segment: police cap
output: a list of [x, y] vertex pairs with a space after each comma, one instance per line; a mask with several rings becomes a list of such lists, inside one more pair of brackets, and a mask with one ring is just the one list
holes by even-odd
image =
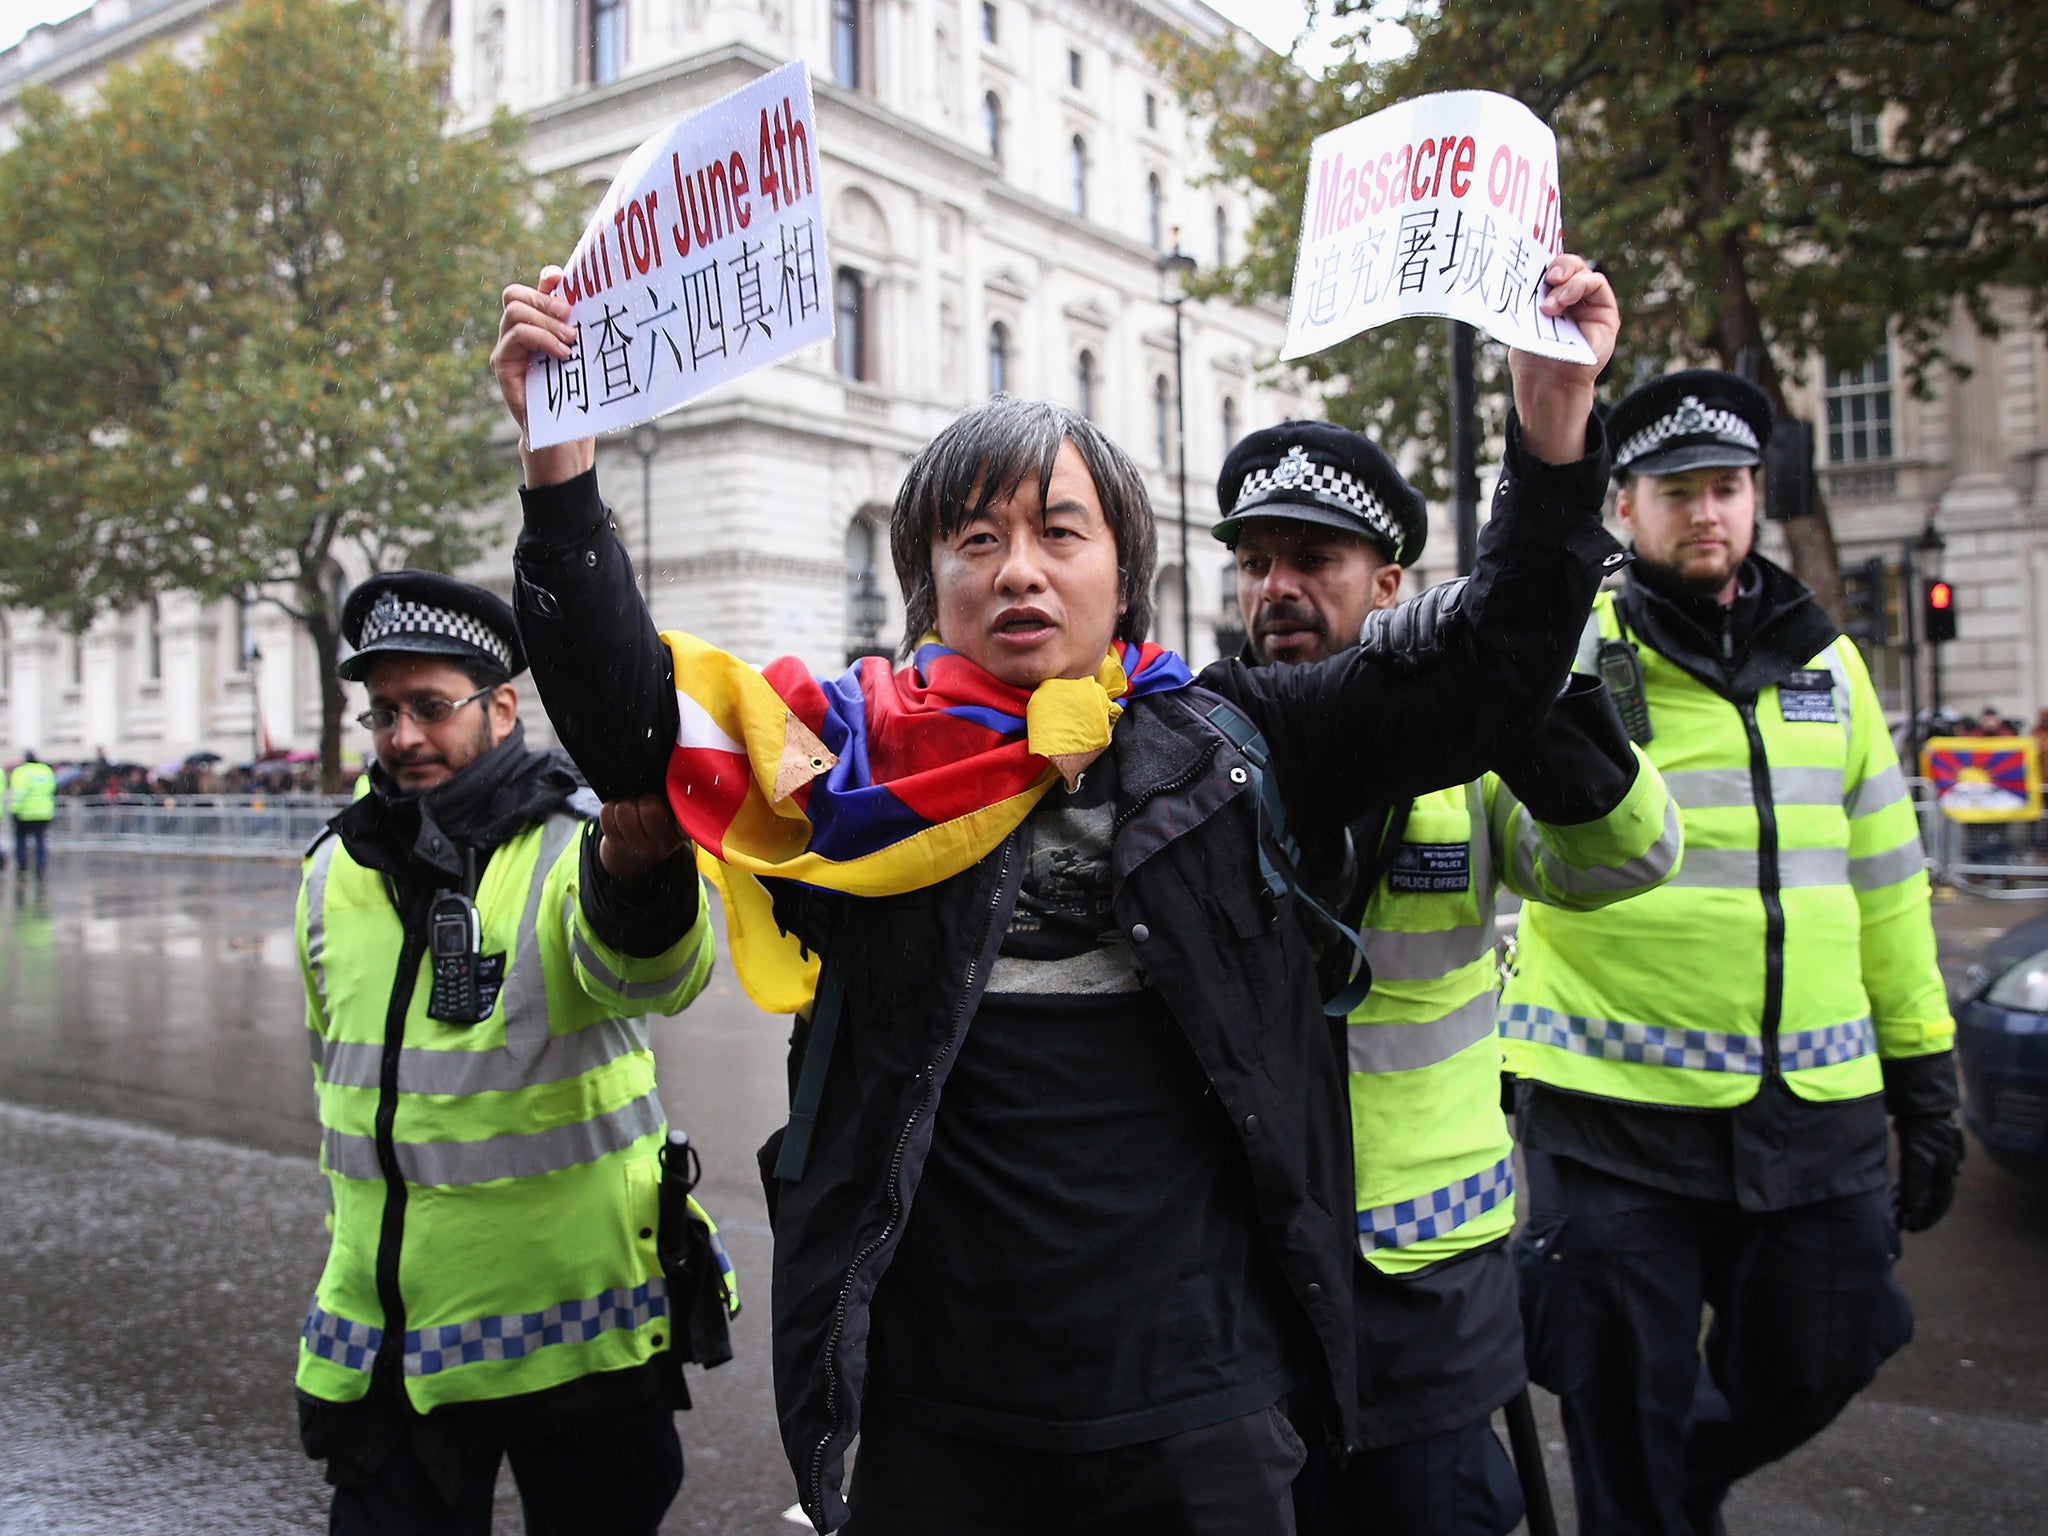
[[455, 662], [482, 662], [498, 667], [510, 678], [525, 670], [527, 664], [510, 604], [485, 588], [434, 572], [408, 570], [377, 574], [354, 588], [343, 606], [342, 634], [356, 650], [336, 668], [345, 680], [362, 681], [381, 654], [443, 656]]
[[1664, 376], [1634, 389], [1615, 406], [1605, 422], [1609, 441], [1615, 445], [1613, 467], [1618, 481], [1637, 475], [1668, 476], [1705, 468], [1754, 466], [1760, 463], [1770, 435], [1772, 413], [1768, 399], [1758, 387], [1736, 375], [1718, 370], [1688, 370]]
[[1248, 518], [1282, 518], [1332, 527], [1370, 539], [1392, 560], [1407, 566], [1421, 555], [1427, 536], [1426, 504], [1420, 492], [1408, 483], [1388, 456], [1364, 435], [1323, 422], [1291, 421], [1247, 434], [1227, 454], [1217, 482], [1218, 504], [1224, 514], [1212, 531], [1217, 538], [1234, 547], [1241, 524]]

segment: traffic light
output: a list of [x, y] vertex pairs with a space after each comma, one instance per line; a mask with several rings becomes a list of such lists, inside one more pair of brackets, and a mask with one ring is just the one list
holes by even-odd
[[1957, 634], [1954, 588], [1947, 580], [1936, 579], [1928, 582], [1925, 591], [1925, 631], [1928, 642], [1937, 644], [1955, 639]]
[[1886, 609], [1886, 565], [1883, 557], [1873, 557], [1842, 571], [1843, 589], [1844, 633], [1861, 646], [1874, 648], [1885, 644], [1890, 637]]

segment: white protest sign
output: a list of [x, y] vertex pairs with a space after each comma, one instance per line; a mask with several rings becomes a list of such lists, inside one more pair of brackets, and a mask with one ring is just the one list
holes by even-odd
[[1487, 91], [1437, 93], [1397, 105], [1318, 137], [1313, 145], [1283, 360], [1300, 358], [1402, 316], [1435, 315], [1466, 321], [1513, 347], [1555, 358], [1591, 363], [1594, 353], [1571, 321], [1542, 314], [1546, 266], [1563, 248], [1563, 222], [1555, 135], [1531, 111], [1510, 98]]
[[835, 334], [808, 72], [800, 61], [780, 68], [639, 145], [614, 179], [568, 263], [565, 288], [579, 339], [567, 361], [541, 355], [528, 367], [528, 442], [538, 448], [652, 419], [724, 383]]

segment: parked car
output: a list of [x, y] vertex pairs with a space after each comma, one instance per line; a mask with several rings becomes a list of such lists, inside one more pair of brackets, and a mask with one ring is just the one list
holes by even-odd
[[1954, 1001], [1966, 1123], [1997, 1163], [2048, 1189], [2048, 915], [2022, 923], [1988, 945], [1969, 970]]

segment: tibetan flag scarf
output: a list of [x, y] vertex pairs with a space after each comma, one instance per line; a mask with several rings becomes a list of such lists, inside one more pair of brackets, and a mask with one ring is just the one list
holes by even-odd
[[1107, 747], [1124, 699], [1185, 687], [1193, 677], [1179, 656], [1158, 646], [1116, 643], [1092, 678], [1047, 680], [1032, 690], [1005, 684], [929, 636], [901, 673], [881, 657], [867, 657], [834, 680], [816, 678], [791, 657], [757, 669], [688, 635], [669, 631], [680, 725], [667, 776], [668, 800], [726, 905], [729, 944], [744, 988], [760, 1007], [781, 1013], [809, 1005], [818, 967], [777, 931], [758, 876], [781, 877], [861, 897], [918, 890], [967, 869], [1001, 843], [1059, 777], [1070, 783]]

